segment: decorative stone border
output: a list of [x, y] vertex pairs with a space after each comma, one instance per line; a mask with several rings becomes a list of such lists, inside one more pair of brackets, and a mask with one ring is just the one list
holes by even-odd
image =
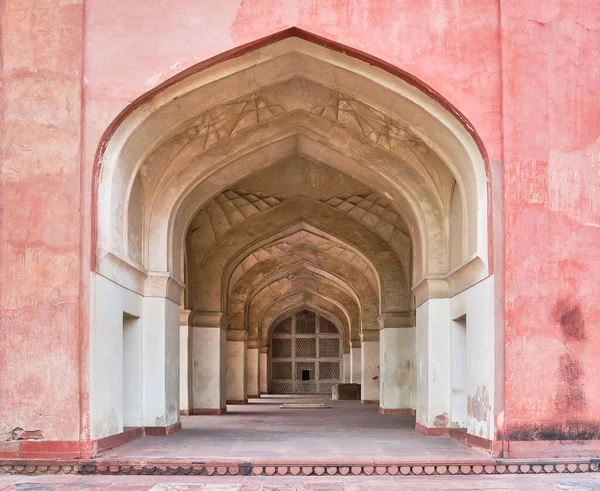
[[0, 461], [0, 474], [17, 474], [36, 475], [43, 474], [124, 475], [187, 475], [220, 476], [250, 475], [257, 476], [317, 476], [354, 475], [359, 476], [382, 475], [434, 475], [527, 474], [576, 473], [598, 472], [600, 468], [600, 459], [580, 460], [527, 461], [519, 460], [499, 461], [435, 463], [431, 462], [407, 463], [330, 464], [274, 463], [222, 462], [200, 463], [180, 461], [165, 462], [139, 461], [106, 461], [98, 460], [61, 462], [25, 461]]

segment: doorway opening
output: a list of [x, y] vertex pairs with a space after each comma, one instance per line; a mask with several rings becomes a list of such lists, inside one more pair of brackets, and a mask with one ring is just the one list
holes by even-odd
[[142, 323], [140, 318], [123, 312], [123, 336], [122, 341], [123, 353], [122, 390], [123, 412], [123, 427], [142, 427]]
[[463, 315], [452, 322], [451, 343], [452, 377], [452, 391], [451, 422], [453, 427], [463, 429], [467, 428], [468, 407], [467, 406], [467, 379], [468, 375], [467, 344], [467, 316]]

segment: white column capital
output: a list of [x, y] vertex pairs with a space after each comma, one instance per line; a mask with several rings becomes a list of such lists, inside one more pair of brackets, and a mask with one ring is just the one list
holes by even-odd
[[380, 335], [379, 331], [364, 331], [360, 333], [360, 337], [361, 343], [370, 342], [379, 342], [379, 335]]
[[228, 325], [229, 321], [227, 316], [221, 312], [198, 311], [194, 311], [190, 316], [190, 326], [204, 328], [213, 328], [217, 327], [222, 329], [226, 329]]
[[416, 320], [414, 312], [392, 312], [388, 313], [383, 313], [378, 319], [379, 326], [380, 330], [388, 328], [410, 328], [416, 326]]
[[243, 330], [236, 330], [228, 329], [226, 332], [226, 336], [227, 341], [240, 342], [246, 341], [248, 335], [247, 331]]

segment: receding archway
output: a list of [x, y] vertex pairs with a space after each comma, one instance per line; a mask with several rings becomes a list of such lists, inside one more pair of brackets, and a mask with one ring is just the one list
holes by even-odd
[[[178, 424], [179, 344], [177, 336], [184, 287], [189, 319], [190, 413], [221, 412], [228, 399], [243, 403], [248, 393], [248, 373], [260, 373], [261, 325], [276, 311], [277, 295], [289, 298], [315, 291], [325, 311], [333, 305], [346, 315], [348, 351], [359, 338], [364, 401], [379, 401], [383, 410], [416, 410], [418, 429], [449, 428], [451, 415], [450, 346], [452, 320], [466, 314], [481, 323], [466, 332], [472, 366], [465, 386], [470, 397], [494, 387], [493, 279], [490, 268], [489, 198], [485, 156], [474, 132], [457, 111], [412, 81], [335, 50], [292, 36], [194, 72], [169, 83], [120, 118], [102, 149], [98, 174], [98, 205], [95, 267], [95, 317], [92, 335], [92, 393], [99, 378], [103, 339], [117, 329], [124, 312], [141, 317], [144, 328], [143, 370], [161, 380], [160, 388], [144, 391], [143, 425], [164, 426]], [[118, 397], [92, 398], [92, 437], [107, 437], [117, 425], [102, 425], [112, 410], [119, 414]], [[467, 415], [467, 431], [491, 440], [494, 433], [494, 408], [491, 402], [482, 413]]]

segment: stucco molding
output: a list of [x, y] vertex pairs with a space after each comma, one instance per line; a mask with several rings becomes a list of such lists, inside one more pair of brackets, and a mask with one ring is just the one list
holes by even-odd
[[190, 326], [198, 328], [220, 328], [224, 330], [227, 329], [229, 321], [226, 315], [221, 312], [193, 311], [190, 317]]

